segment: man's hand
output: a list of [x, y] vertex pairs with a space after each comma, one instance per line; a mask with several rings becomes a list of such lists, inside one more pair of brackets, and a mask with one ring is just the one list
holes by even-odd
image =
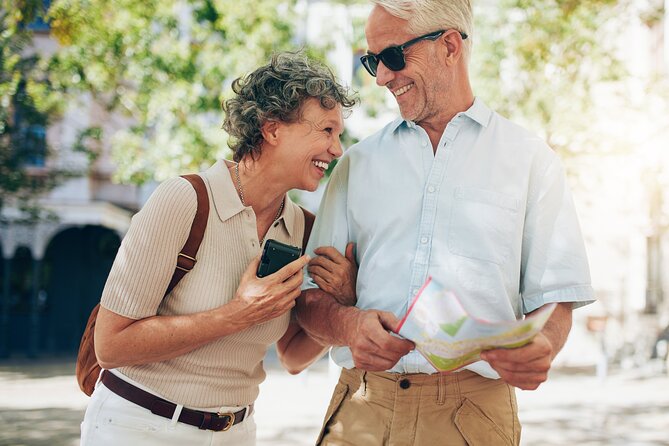
[[416, 347], [412, 342], [398, 337], [389, 332], [396, 328], [399, 322], [393, 313], [376, 310], [363, 310], [350, 306], [343, 306], [322, 290], [315, 288], [303, 292], [297, 303], [297, 318], [299, 323], [308, 334], [322, 345], [341, 346], [348, 346], [352, 353], [352, 357], [356, 368], [369, 371], [383, 371], [392, 368], [400, 358]]
[[545, 335], [539, 332], [530, 343], [520, 348], [489, 350], [481, 353], [481, 358], [488, 362], [506, 383], [524, 390], [536, 390], [540, 384], [546, 381], [553, 357], [553, 346]]
[[497, 349], [481, 352], [481, 358], [489, 363], [493, 369], [497, 371], [503, 381], [509, 384], [524, 390], [535, 390], [546, 380], [553, 360], [565, 343], [571, 327], [572, 317], [572, 303], [560, 303], [553, 312], [541, 332], [537, 334], [531, 342], [522, 347], [511, 349]]
[[332, 295], [340, 304], [348, 306], [355, 305], [357, 300], [356, 295], [356, 284], [358, 267], [353, 253], [354, 247], [354, 243], [348, 243], [345, 252], [345, 256], [338, 252], [336, 248], [329, 246], [316, 248], [314, 253], [318, 256], [310, 260], [307, 270], [320, 289]]
[[388, 332], [396, 328], [399, 322], [392, 313], [374, 310], [362, 310], [357, 312], [350, 322], [344, 327], [347, 333], [348, 345], [351, 350], [355, 366], [360, 369], [368, 371], [384, 371], [393, 367], [402, 357], [415, 348], [414, 344], [410, 341], [396, 337]]

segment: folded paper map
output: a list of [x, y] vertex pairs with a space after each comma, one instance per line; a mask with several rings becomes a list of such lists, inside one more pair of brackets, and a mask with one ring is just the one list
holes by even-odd
[[396, 330], [398, 334], [414, 342], [418, 351], [439, 371], [446, 372], [453, 371], [479, 360], [481, 351], [497, 348], [513, 348], [525, 345], [540, 331], [554, 310], [556, 304], [545, 305], [526, 319], [497, 322], [491, 322], [474, 318], [467, 313], [454, 293], [447, 290], [429, 277], [421, 290], [416, 296]]

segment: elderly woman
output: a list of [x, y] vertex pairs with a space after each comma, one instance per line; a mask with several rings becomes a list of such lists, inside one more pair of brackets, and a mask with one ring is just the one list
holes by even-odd
[[[87, 409], [82, 428], [82, 445], [255, 445], [254, 403], [265, 375], [262, 362], [268, 346], [276, 341], [279, 357], [289, 371], [297, 373], [323, 354], [324, 348], [306, 335], [289, 316], [302, 284], [302, 271], [309, 260], [305, 255], [265, 278], [256, 277], [262, 245], [269, 239], [301, 247], [305, 225], [303, 212], [286, 194], [291, 189], [315, 190], [331, 162], [342, 154], [339, 138], [343, 130], [343, 112], [354, 104], [327, 68], [298, 54], [286, 53], [274, 56], [269, 64], [232, 83], [235, 97], [224, 103], [225, 118], [224, 127], [229, 134], [235, 162], [221, 161], [202, 174], [208, 189], [210, 208], [206, 231], [198, 252], [197, 266], [164, 298], [163, 294], [174, 269], [174, 259], [186, 240], [196, 211], [196, 195], [190, 184], [180, 177], [162, 183], [134, 219], [116, 258], [103, 293], [95, 333], [96, 355], [104, 370]], [[341, 282], [354, 283], [355, 265], [331, 249], [326, 257], [318, 257], [318, 270], [339, 276]], [[354, 295], [354, 288], [338, 290], [342, 302]], [[131, 395], [136, 404], [118, 394]], [[125, 392], [115, 392], [109, 388], [124, 388]]]

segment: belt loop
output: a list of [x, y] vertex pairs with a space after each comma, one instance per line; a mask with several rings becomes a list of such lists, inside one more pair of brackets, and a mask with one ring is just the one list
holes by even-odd
[[245, 406], [240, 410], [235, 413], [240, 415], [235, 415], [235, 420], [239, 420], [239, 422], [246, 420], [249, 417], [251, 408], [253, 406]]
[[446, 388], [446, 385], [444, 381], [444, 376], [442, 373], [438, 373], [438, 392], [437, 405], [443, 405], [445, 401]]
[[183, 408], [184, 406], [180, 404], [177, 404], [172, 417], [171, 419], [170, 428], [174, 428], [178, 422]]
[[208, 412], [203, 412], [202, 422], [201, 423], [199, 427], [200, 430], [207, 430], [211, 426], [212, 414]]
[[367, 385], [366, 378], [366, 371], [362, 371], [361, 374], [361, 396], [366, 396]]
[[[94, 389], [97, 388], [102, 379], [102, 376], [105, 371], [106, 370], [101, 368], [97, 379], [94, 385]], [[106, 372], [109, 373], [111, 372]]]
[[460, 378], [464, 372], [457, 372], [459, 373], [454, 373], [452, 376], [454, 377], [453, 381], [455, 393], [458, 400], [462, 401], [462, 390], [460, 384]]

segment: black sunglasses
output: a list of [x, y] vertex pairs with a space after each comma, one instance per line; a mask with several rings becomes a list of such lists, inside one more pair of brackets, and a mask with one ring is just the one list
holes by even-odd
[[[372, 77], [376, 77], [379, 62], [382, 62], [389, 69], [393, 71], [399, 71], [405, 68], [406, 64], [404, 52], [405, 49], [423, 40], [435, 40], [448, 30], [441, 30], [429, 33], [410, 40], [398, 46], [389, 46], [377, 54], [369, 52], [360, 58], [363, 65]], [[467, 34], [459, 31], [460, 36], [464, 40], [468, 38]]]

